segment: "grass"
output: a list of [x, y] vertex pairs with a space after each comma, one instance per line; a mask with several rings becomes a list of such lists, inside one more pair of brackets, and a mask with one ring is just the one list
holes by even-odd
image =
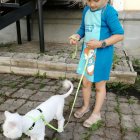
[[113, 69], [115, 69], [115, 66], [119, 64], [120, 60], [120, 57], [116, 54], [114, 54], [113, 59]]
[[129, 99], [128, 100], [129, 105], [130, 104], [134, 104], [136, 102], [131, 98]]
[[120, 96], [124, 96], [128, 98], [129, 101], [127, 101], [131, 104], [133, 104], [133, 102], [131, 98], [130, 100], [130, 96], [134, 96], [138, 98], [139, 100], [140, 98], [140, 75], [138, 75], [136, 79], [136, 80], [135, 84], [131, 85], [133, 84], [129, 85], [131, 84], [117, 83], [107, 83], [107, 91], [116, 93], [116, 94]]
[[132, 130], [135, 132], [140, 133], [140, 127], [136, 127]]
[[12, 46], [14, 44], [12, 43], [0, 43], [0, 48], [3, 48], [7, 47], [7, 48]]

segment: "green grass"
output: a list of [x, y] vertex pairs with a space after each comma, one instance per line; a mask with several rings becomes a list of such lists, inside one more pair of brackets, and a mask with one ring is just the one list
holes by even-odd
[[136, 127], [132, 130], [135, 132], [140, 133], [140, 127]]
[[129, 100], [128, 98], [128, 103], [130, 104], [134, 104], [136, 102], [134, 100], [130, 98]]
[[14, 43], [0, 43], [0, 48], [11, 47], [13, 44]]
[[114, 54], [113, 59], [113, 69], [115, 69], [115, 65], [118, 65], [120, 60], [120, 57], [116, 54]]

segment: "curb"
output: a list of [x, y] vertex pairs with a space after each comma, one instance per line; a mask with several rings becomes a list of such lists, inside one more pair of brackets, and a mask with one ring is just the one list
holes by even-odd
[[[76, 75], [76, 70], [77, 64], [69, 64], [65, 62], [67, 61], [60, 62], [52, 61], [52, 56], [44, 55], [42, 57], [42, 54], [26, 53], [11, 53], [1, 52], [0, 55], [0, 73], [11, 73], [23, 75], [33, 76], [38, 74], [43, 76], [43, 75], [47, 77], [56, 79], [63, 78], [69, 78], [80, 79], [80, 77], [77, 73]], [[109, 82], [121, 82], [129, 84], [134, 84], [137, 76], [137, 74], [134, 70], [132, 71], [111, 71], [110, 80]]]

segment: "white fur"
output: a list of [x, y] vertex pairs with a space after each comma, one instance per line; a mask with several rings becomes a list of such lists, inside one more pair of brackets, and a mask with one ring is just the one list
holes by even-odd
[[73, 90], [73, 85], [70, 81], [66, 80], [65, 80], [63, 84], [66, 88], [70, 87], [69, 91], [65, 94], [61, 95], [55, 95], [51, 97], [47, 100], [34, 109], [22, 116], [17, 113], [11, 113], [7, 111], [4, 112], [6, 119], [3, 125], [3, 133], [7, 138], [16, 139], [22, 136], [22, 133], [24, 133], [29, 136], [30, 136], [31, 140], [44, 140], [45, 132], [45, 127], [44, 122], [40, 119], [37, 121], [33, 129], [28, 131], [28, 129], [32, 126], [33, 122], [33, 120], [28, 116], [35, 118], [39, 117], [42, 114], [36, 109], [40, 108], [43, 112], [43, 116], [44, 115], [46, 121], [49, 123], [51, 120], [56, 119], [58, 120], [58, 126], [59, 132], [62, 132], [63, 130], [64, 122], [65, 120], [63, 116], [64, 100], [64, 98], [68, 97], [72, 92]]

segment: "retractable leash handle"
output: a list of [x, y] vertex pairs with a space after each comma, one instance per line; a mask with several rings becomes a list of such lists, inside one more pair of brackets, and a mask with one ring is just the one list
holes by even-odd
[[[72, 55], [72, 59], [76, 59], [75, 58], [77, 54], [78, 46], [76, 43], [75, 50]], [[80, 40], [75, 36], [77, 35], [73, 35], [68, 38], [70, 39], [72, 39], [78, 41]]]

